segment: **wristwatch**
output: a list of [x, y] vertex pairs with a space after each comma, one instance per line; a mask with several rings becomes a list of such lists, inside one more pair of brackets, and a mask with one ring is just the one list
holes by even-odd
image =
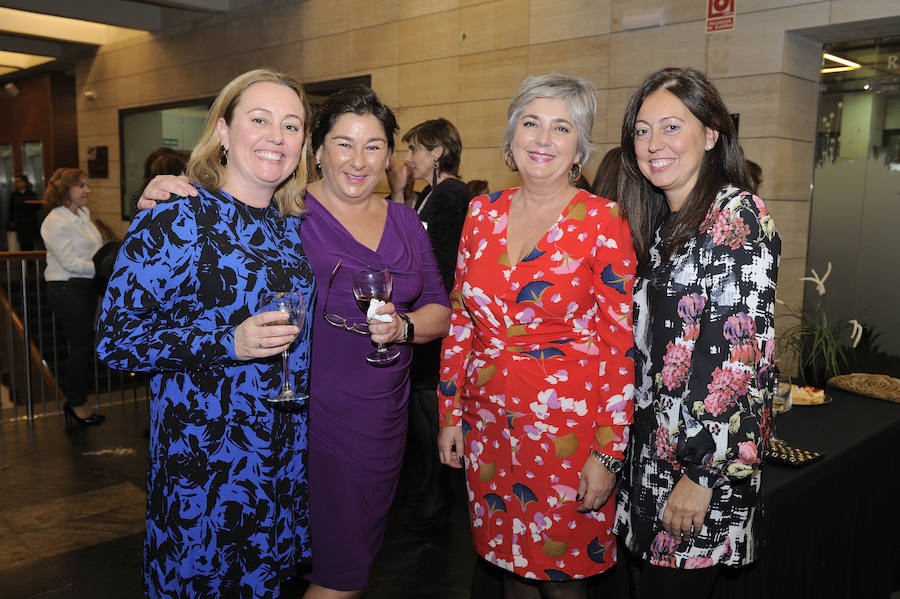
[[398, 342], [401, 344], [411, 344], [414, 337], [414, 325], [411, 320], [406, 314], [397, 312], [397, 314], [400, 319], [404, 321], [405, 325], [404, 333], [402, 339]]
[[590, 449], [591, 455], [598, 459], [609, 472], [613, 474], [619, 473], [622, 469], [624, 464], [623, 460], [616, 458], [600, 452], [593, 448]]

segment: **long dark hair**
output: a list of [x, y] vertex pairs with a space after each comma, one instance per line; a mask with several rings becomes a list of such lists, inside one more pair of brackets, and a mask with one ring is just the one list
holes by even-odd
[[636, 252], [642, 265], [647, 263], [656, 230], [668, 216], [670, 211], [663, 192], [651, 184], [643, 175], [638, 167], [634, 144], [634, 131], [638, 113], [646, 97], [661, 88], [675, 95], [705, 127], [718, 131], [718, 140], [710, 151], [705, 152], [696, 183], [682, 207], [664, 232], [660, 249], [664, 258], [668, 258], [674, 250], [696, 235], [719, 191], [728, 184], [745, 189], [752, 189], [735, 128], [720, 94], [704, 74], [689, 68], [666, 68], [651, 74], [635, 91], [626, 108], [622, 129], [621, 142], [623, 167], [619, 183], [618, 202], [628, 220]]

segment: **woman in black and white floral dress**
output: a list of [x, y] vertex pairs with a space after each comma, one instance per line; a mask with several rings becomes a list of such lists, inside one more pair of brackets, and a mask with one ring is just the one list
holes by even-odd
[[704, 75], [689, 69], [665, 69], [650, 76], [635, 92], [627, 108], [622, 133], [624, 171], [619, 200], [631, 226], [641, 267], [634, 291], [635, 370], [635, 414], [626, 468], [620, 483], [615, 529], [632, 556], [644, 562], [638, 588], [639, 597], [707, 596], [724, 566], [738, 566], [754, 561], [757, 548], [755, 529], [760, 501], [760, 472], [771, 400], [774, 334], [774, 301], [781, 242], [762, 200], [752, 194], [735, 130], [721, 97]]

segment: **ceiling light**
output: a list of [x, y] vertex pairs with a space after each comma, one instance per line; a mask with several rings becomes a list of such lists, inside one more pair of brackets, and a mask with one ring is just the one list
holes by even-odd
[[48, 62], [55, 60], [55, 57], [21, 53], [15, 52], [0, 51], [0, 67], [4, 67], [18, 69], [26, 69]]

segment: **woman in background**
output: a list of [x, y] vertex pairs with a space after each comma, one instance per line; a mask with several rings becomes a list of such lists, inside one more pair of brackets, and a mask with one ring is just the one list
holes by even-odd
[[457, 271], [451, 299], [453, 310], [450, 335], [444, 339], [440, 375], [440, 461], [466, 470], [473, 541], [478, 554], [504, 570], [505, 598], [587, 598], [586, 578], [607, 570], [615, 563], [614, 502], [610, 499], [628, 440], [633, 380], [631, 316], [631, 285], [636, 264], [627, 225], [614, 203], [574, 187], [593, 149], [590, 135], [596, 110], [595, 90], [588, 81], [555, 73], [526, 79], [509, 106], [503, 149], [507, 164], [521, 175], [522, 186], [472, 199], [460, 245]]
[[775, 290], [781, 242], [762, 200], [751, 193], [751, 184], [728, 110], [714, 86], [697, 70], [670, 68], [651, 74], [635, 92], [627, 106], [622, 131], [623, 169], [619, 203], [628, 218], [641, 266], [634, 292], [635, 367], [637, 384], [632, 441], [619, 489], [616, 532], [644, 571], [639, 577], [639, 598], [708, 596], [723, 566], [749, 565], [756, 558], [762, 460], [772, 383]]
[[260, 311], [264, 295], [278, 291], [296, 291], [312, 311], [315, 281], [298, 232], [307, 167], [305, 159], [309, 112], [300, 82], [282, 74], [259, 68], [236, 77], [219, 92], [186, 170], [194, 197], [183, 196], [138, 214], [129, 227], [105, 296], [98, 327], [98, 354], [113, 368], [151, 372], [150, 454], [143, 578], [149, 597], [212, 597], [279, 598], [282, 583], [310, 558], [309, 492], [307, 482], [307, 406], [302, 400], [277, 408], [266, 399], [277, 396], [282, 386], [282, 351], [288, 350], [288, 372], [295, 378], [294, 387], [305, 393], [309, 385], [310, 329], [287, 324], [284, 311]]
[[[470, 189], [459, 177], [458, 171], [463, 145], [456, 127], [444, 118], [424, 121], [410, 129], [402, 138], [409, 150], [404, 163], [393, 164], [388, 173], [393, 201], [405, 201], [404, 192], [410, 179], [424, 180], [428, 185], [419, 193], [414, 195], [410, 202], [426, 229], [437, 261], [445, 291], [448, 295], [453, 285], [459, 241], [469, 202], [473, 195]], [[436, 529], [446, 523], [451, 501], [449, 470], [441, 466], [437, 450], [438, 419], [437, 394], [441, 339], [415, 346], [410, 372], [411, 381], [409, 434], [412, 442], [409, 446], [412, 454], [422, 464], [422, 476], [415, 481], [411, 496], [411, 505], [405, 519], [406, 528], [413, 530]]]
[[71, 419], [82, 425], [99, 425], [105, 420], [102, 415], [94, 413], [87, 403], [87, 394], [93, 354], [93, 326], [96, 314], [98, 298], [93, 279], [95, 272], [93, 257], [102, 244], [101, 234], [91, 220], [88, 204], [91, 192], [85, 171], [74, 168], [59, 168], [51, 175], [45, 191], [45, 204], [48, 212], [41, 226], [41, 233], [47, 252], [47, 264], [44, 274], [47, 285], [48, 302], [53, 313], [62, 326], [68, 345], [64, 391], [67, 399], [63, 407], [67, 422]]
[[19, 173], [14, 180], [14, 190], [9, 199], [11, 220], [15, 224], [16, 236], [20, 251], [31, 251], [35, 249], [35, 239], [38, 235], [39, 214], [42, 202], [34, 192], [27, 176]]

